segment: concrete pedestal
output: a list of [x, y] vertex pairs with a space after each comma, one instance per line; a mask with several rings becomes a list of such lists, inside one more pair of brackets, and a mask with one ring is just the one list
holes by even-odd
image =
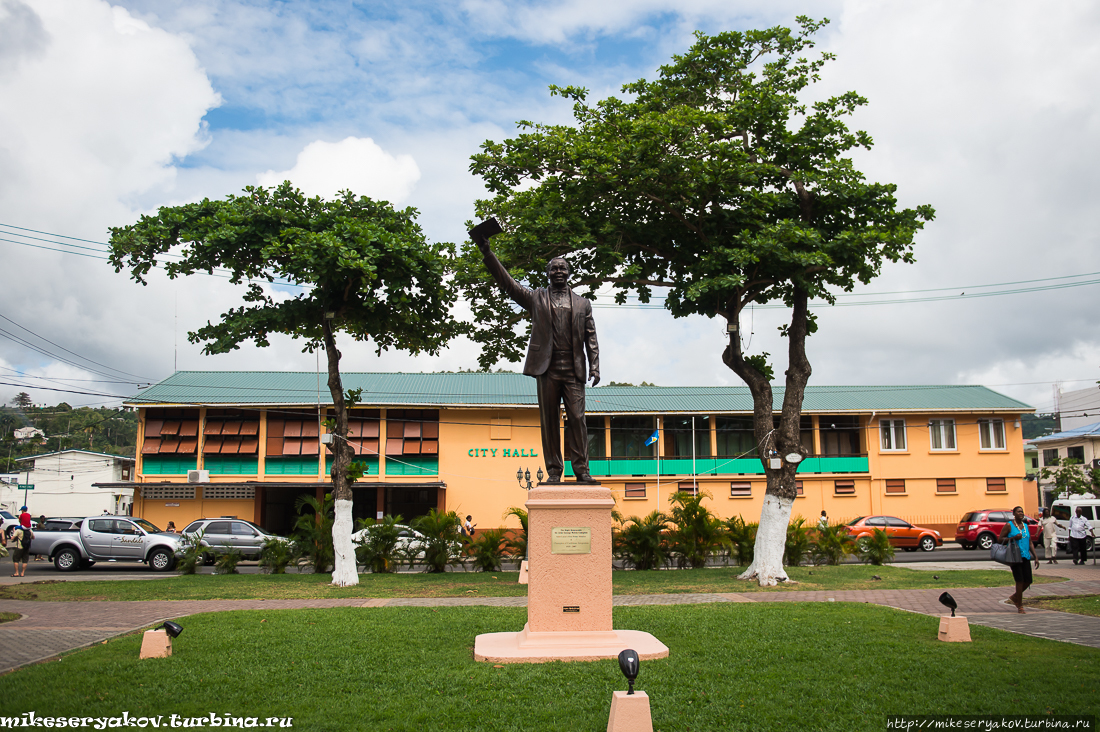
[[951, 616], [942, 616], [940, 622], [938, 636], [938, 640], [949, 642], [971, 642], [969, 627], [967, 618], [963, 616], [949, 617]]
[[171, 640], [166, 631], [162, 630], [149, 630], [144, 633], [140, 653], [139, 659], [168, 657], [172, 655], [172, 651]]
[[529, 583], [529, 577], [528, 560], [524, 559], [526, 560], [522, 560], [521, 565], [519, 571], [519, 576], [518, 583], [525, 585]]
[[649, 700], [645, 691], [636, 691], [631, 695], [624, 691], [614, 691], [607, 729], [607, 732], [652, 732], [653, 728]]
[[475, 660], [499, 663], [562, 660], [595, 660], [615, 657], [624, 649], [633, 648], [643, 660], [668, 657], [668, 647], [648, 633], [612, 629], [612, 560], [611, 511], [615, 502], [609, 490], [594, 484], [555, 484], [531, 489], [526, 505], [529, 518], [529, 558], [528, 621], [521, 632], [482, 634], [475, 639]]

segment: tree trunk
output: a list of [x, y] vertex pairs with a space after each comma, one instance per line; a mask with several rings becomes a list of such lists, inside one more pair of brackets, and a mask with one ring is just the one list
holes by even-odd
[[333, 401], [336, 419], [335, 438], [331, 447], [334, 457], [331, 475], [335, 508], [335, 518], [333, 526], [334, 567], [332, 575], [332, 585], [344, 587], [359, 585], [353, 540], [353, 494], [346, 475], [355, 452], [346, 439], [348, 432], [348, 417], [339, 368], [340, 353], [337, 349], [330, 321], [326, 318], [323, 325], [324, 339], [328, 368], [328, 385]]
[[[803, 289], [795, 289], [792, 318], [788, 333], [789, 356], [784, 398], [778, 426], [775, 425], [773, 395], [769, 379], [744, 359], [737, 332], [731, 334], [730, 344], [723, 355], [724, 362], [746, 382], [754, 399], [754, 433], [767, 481], [767, 485], [755, 542], [753, 563], [740, 575], [741, 579], [757, 579], [760, 586], [773, 586], [780, 582], [790, 581], [783, 567], [786, 532], [797, 491], [795, 483], [798, 462], [788, 462], [786, 456], [791, 454], [806, 455], [801, 443], [800, 428], [801, 407], [811, 368], [805, 353], [805, 341], [808, 334], [808, 295]], [[771, 459], [779, 458], [780, 468], [771, 468]]]

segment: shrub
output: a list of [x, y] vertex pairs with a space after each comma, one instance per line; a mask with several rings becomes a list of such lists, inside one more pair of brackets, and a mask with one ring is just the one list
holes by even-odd
[[500, 528], [492, 528], [479, 531], [469, 542], [468, 549], [476, 570], [485, 571], [499, 571], [502, 559], [505, 553], [505, 548], [507, 532]]
[[628, 517], [621, 525], [614, 538], [614, 554], [623, 561], [624, 565], [639, 570], [657, 569], [669, 562], [669, 549], [664, 533], [668, 527], [668, 518], [657, 509], [643, 518], [636, 516]]
[[858, 550], [854, 539], [847, 531], [846, 527], [840, 524], [825, 526], [818, 526], [814, 532], [814, 538], [811, 550], [811, 559], [815, 565], [825, 564], [832, 565], [839, 565], [844, 556], [853, 554]]
[[294, 554], [295, 548], [294, 543], [277, 538], [269, 538], [264, 541], [261, 549], [259, 565], [263, 573], [280, 574], [286, 573], [286, 568], [295, 558]]
[[373, 573], [393, 573], [406, 557], [399, 547], [401, 529], [397, 527], [404, 519], [399, 516], [385, 516], [379, 521], [360, 520], [358, 529], [369, 528], [362, 539], [357, 542], [356, 555], [357, 563], [366, 567]]
[[216, 574], [238, 574], [237, 565], [243, 556], [239, 549], [231, 548], [218, 554], [214, 570]]
[[334, 520], [334, 501], [331, 493], [326, 493], [323, 502], [318, 502], [314, 495], [300, 495], [294, 504], [299, 516], [294, 526], [294, 536], [297, 546], [297, 553], [303, 557], [307, 557], [315, 573], [324, 573], [334, 564], [334, 553], [332, 531]]
[[428, 514], [413, 519], [410, 523], [411, 527], [425, 536], [424, 559], [428, 572], [444, 572], [449, 564], [459, 557], [462, 547], [459, 518], [454, 511], [440, 512], [432, 508]]
[[198, 567], [204, 560], [204, 548], [201, 543], [204, 531], [190, 534], [182, 534], [180, 538], [181, 549], [177, 557], [177, 568], [181, 574], [192, 575], [196, 573]]
[[512, 506], [504, 514], [505, 519], [509, 516], [514, 516], [520, 520], [521, 528], [519, 532], [512, 532], [506, 540], [505, 545], [506, 552], [512, 557], [517, 560], [521, 560], [525, 559], [527, 555], [528, 539], [528, 513], [524, 508]]
[[684, 492], [675, 492], [671, 498], [672, 507], [669, 517], [674, 526], [669, 535], [669, 543], [672, 555], [676, 558], [677, 566], [698, 568], [704, 566], [711, 555], [728, 544], [724, 523], [702, 504], [703, 498], [709, 498], [708, 494], [701, 492], [695, 495]]
[[879, 566], [894, 559], [895, 551], [889, 540], [889, 536], [884, 530], [875, 528], [870, 537], [865, 537], [859, 540], [857, 544], [858, 557], [864, 562]]
[[809, 527], [805, 526], [805, 518], [798, 516], [788, 524], [784, 553], [784, 565], [789, 566], [799, 566], [810, 550], [811, 544]]
[[739, 566], [746, 566], [752, 563], [754, 556], [756, 534], [759, 526], [758, 522], [745, 523], [742, 517], [738, 515], [727, 519], [725, 523], [727, 535], [733, 556]]

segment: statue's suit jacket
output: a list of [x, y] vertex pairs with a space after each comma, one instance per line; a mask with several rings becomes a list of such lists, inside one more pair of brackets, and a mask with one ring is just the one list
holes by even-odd
[[[531, 337], [523, 370], [524, 375], [540, 376], [549, 369], [553, 343], [553, 326], [551, 310], [550, 293], [548, 288], [528, 288], [516, 282], [491, 251], [485, 249], [483, 253], [487, 268], [502, 289], [518, 304], [531, 313], [532, 319]], [[580, 383], [585, 383], [587, 378], [585, 354], [591, 371], [599, 372], [599, 351], [590, 301], [577, 295], [570, 290], [572, 317], [572, 347], [575, 376]]]

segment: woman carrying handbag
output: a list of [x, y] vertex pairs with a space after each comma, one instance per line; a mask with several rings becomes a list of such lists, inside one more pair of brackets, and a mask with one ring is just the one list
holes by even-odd
[[1009, 565], [1014, 576], [1016, 591], [1008, 598], [1016, 607], [1020, 614], [1024, 614], [1023, 603], [1023, 593], [1032, 585], [1032, 561], [1035, 569], [1039, 569], [1039, 561], [1033, 550], [1031, 543], [1031, 538], [1022, 507], [1018, 506], [1013, 509], [1013, 519], [1002, 528], [998, 541], [1002, 544], [1015, 543], [1018, 548], [1022, 561], [1014, 562]]

